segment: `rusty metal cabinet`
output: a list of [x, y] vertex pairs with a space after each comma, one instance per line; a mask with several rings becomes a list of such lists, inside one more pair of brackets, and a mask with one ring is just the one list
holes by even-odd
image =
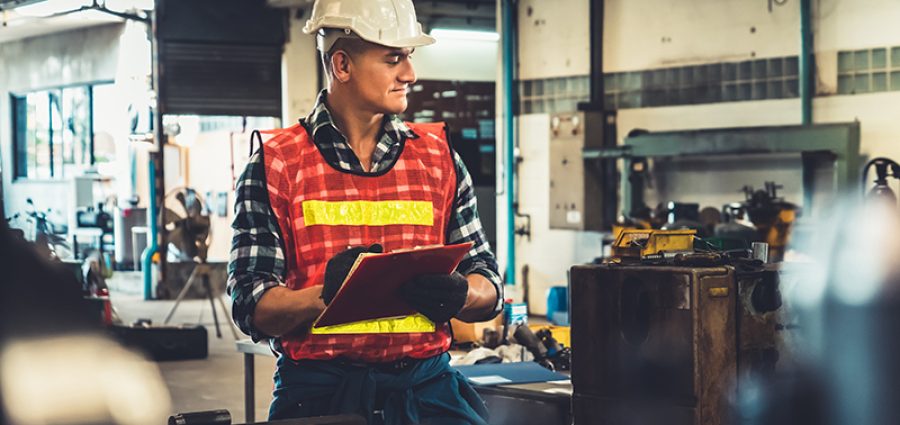
[[739, 272], [728, 266], [695, 268], [689, 267], [628, 265], [590, 265], [573, 267], [571, 274], [572, 285], [573, 413], [576, 424], [616, 425], [715, 425], [727, 423], [729, 397], [733, 394], [739, 375], [745, 371], [770, 369], [778, 359], [775, 312], [778, 308], [777, 273], [773, 271]]

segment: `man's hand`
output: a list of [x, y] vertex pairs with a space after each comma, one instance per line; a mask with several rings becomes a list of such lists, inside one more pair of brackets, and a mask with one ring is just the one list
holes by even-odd
[[469, 284], [466, 277], [457, 272], [448, 275], [444, 274], [422, 275], [415, 278], [405, 284], [401, 289], [401, 294], [408, 304], [437, 324], [445, 323], [458, 314], [466, 304], [469, 288]]
[[326, 306], [330, 303], [344, 282], [357, 258], [361, 254], [366, 252], [379, 253], [383, 252], [383, 247], [379, 244], [374, 244], [368, 247], [363, 246], [353, 247], [339, 253], [332, 257], [327, 263], [324, 278], [324, 287], [322, 291], [322, 299]]

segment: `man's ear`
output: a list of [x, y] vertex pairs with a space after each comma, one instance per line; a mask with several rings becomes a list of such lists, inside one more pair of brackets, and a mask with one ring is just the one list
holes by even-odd
[[351, 59], [348, 53], [342, 50], [336, 50], [331, 56], [331, 64], [332, 73], [338, 82], [346, 83], [350, 77]]

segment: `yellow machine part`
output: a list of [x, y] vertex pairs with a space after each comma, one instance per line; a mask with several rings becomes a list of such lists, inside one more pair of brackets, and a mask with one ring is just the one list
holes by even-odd
[[528, 324], [529, 328], [535, 333], [542, 329], [546, 329], [550, 330], [552, 336], [558, 342], [566, 347], [571, 347], [570, 327], [566, 326], [547, 325], [539, 324]]
[[783, 247], [787, 245], [789, 239], [791, 227], [796, 220], [797, 212], [794, 210], [785, 209], [780, 211], [775, 221], [768, 231], [766, 241], [770, 247]]
[[623, 229], [612, 246], [613, 255], [621, 257], [643, 258], [674, 253], [693, 252], [693, 242], [696, 234], [696, 230], [671, 230]]
[[612, 234], [614, 239], [618, 239], [618, 238], [624, 230], [637, 230], [641, 229], [648, 230], [652, 229], [651, 224], [647, 221], [639, 220], [635, 220], [631, 223], [627, 224], [623, 224], [617, 223], [612, 225]]
[[783, 209], [778, 214], [771, 226], [763, 229], [766, 238], [765, 239], [769, 246], [769, 260], [775, 262], [779, 262], [783, 260], [785, 251], [790, 239], [791, 230], [797, 218], [797, 211], [792, 209]]

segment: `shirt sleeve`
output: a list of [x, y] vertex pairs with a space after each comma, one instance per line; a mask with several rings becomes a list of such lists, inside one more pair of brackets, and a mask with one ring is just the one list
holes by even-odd
[[255, 341], [272, 338], [253, 327], [253, 315], [258, 302], [266, 291], [273, 287], [284, 286], [285, 272], [285, 261], [283, 241], [280, 229], [271, 206], [267, 185], [265, 167], [261, 148], [250, 160], [237, 183], [236, 188], [232, 246], [228, 266], [227, 291], [232, 300], [232, 318], [242, 331], [250, 336]]
[[495, 256], [491, 250], [478, 215], [476, 199], [472, 180], [460, 156], [454, 150], [453, 155], [457, 178], [457, 190], [453, 214], [449, 223], [447, 240], [449, 244], [473, 242], [473, 246], [462, 261], [457, 270], [464, 275], [475, 273], [485, 276], [494, 286], [497, 292], [497, 301], [492, 311], [481, 320], [490, 320], [502, 311], [504, 300], [504, 287], [498, 271], [498, 266]]

